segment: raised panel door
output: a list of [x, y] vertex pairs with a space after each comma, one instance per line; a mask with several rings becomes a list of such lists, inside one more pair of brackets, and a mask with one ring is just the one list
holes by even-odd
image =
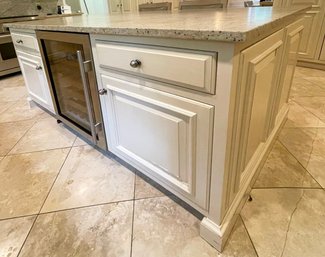
[[320, 34], [319, 32], [322, 20], [321, 14], [319, 9], [317, 8], [310, 11], [309, 11], [305, 14], [303, 23], [304, 27], [304, 31], [302, 36], [301, 43], [299, 50], [299, 57], [307, 59], [311, 59], [315, 58], [317, 44], [319, 39]]
[[320, 61], [325, 61], [325, 39], [324, 37], [322, 49], [320, 56]]
[[126, 160], [148, 176], [160, 183], [180, 193], [202, 208], [207, 209], [211, 153], [211, 147], [213, 119], [213, 107], [208, 105], [145, 87], [113, 77], [102, 75], [102, 87], [107, 90], [107, 95], [101, 97], [103, 113], [107, 118], [105, 125], [109, 150], [121, 158]]
[[287, 27], [286, 45], [285, 50], [283, 61], [283, 69], [281, 75], [281, 79], [282, 87], [281, 94], [279, 98], [279, 105], [278, 112], [282, 108], [285, 103], [287, 103], [294, 74], [297, 61], [299, 47], [303, 32], [304, 27], [303, 26], [303, 19], [301, 19]]
[[265, 142], [274, 126], [272, 119], [272, 112], [274, 111], [275, 99], [277, 89], [279, 80], [279, 71], [283, 50], [283, 29], [251, 47], [245, 50], [241, 54], [241, 58], [243, 65], [241, 87], [246, 95], [243, 105], [244, 119], [241, 134], [242, 141], [240, 155], [240, 170], [244, 171], [244, 169], [255, 154], [258, 154], [260, 146]]
[[46, 108], [52, 112], [54, 112], [54, 109], [48, 86], [43, 69], [41, 59], [35, 56], [28, 57], [25, 55], [19, 55], [18, 53], [18, 58], [23, 75], [29, 94], [32, 98], [35, 101], [42, 106]]

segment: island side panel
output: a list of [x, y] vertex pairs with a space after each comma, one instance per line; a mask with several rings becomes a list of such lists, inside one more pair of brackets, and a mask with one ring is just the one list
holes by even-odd
[[228, 144], [228, 152], [226, 166], [227, 182], [223, 186], [227, 190], [226, 199], [226, 204], [222, 210], [222, 224], [214, 224], [210, 219], [204, 219], [201, 225], [201, 235], [209, 242], [217, 248], [223, 248], [237, 216], [246, 200], [251, 189], [252, 184], [264, 162], [267, 155], [271, 148], [275, 138], [286, 120], [288, 109], [288, 96], [292, 81], [293, 72], [297, 62], [297, 56], [303, 28], [301, 19], [298, 20], [261, 41], [243, 50], [239, 45], [234, 56], [233, 95], [230, 110]]

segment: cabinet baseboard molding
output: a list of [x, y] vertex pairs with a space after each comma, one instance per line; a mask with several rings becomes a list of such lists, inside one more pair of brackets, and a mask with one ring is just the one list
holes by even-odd
[[205, 240], [219, 251], [223, 250], [225, 246], [229, 236], [233, 228], [238, 217], [240, 212], [248, 198], [253, 185], [258, 176], [277, 137], [282, 128], [286, 122], [289, 109], [289, 105], [285, 104], [282, 109], [279, 113], [276, 122], [275, 126], [267, 141], [265, 142], [264, 147], [261, 155], [257, 158], [251, 158], [255, 161], [249, 164], [246, 169], [251, 169], [244, 172], [251, 175], [246, 177], [246, 179], [240, 184], [242, 185], [220, 226], [206, 217], [201, 221], [200, 228], [200, 234]]
[[297, 66], [302, 67], [314, 69], [325, 70], [325, 62], [320, 62], [322, 61], [317, 62], [313, 61], [312, 62], [301, 60], [299, 60], [297, 64]]

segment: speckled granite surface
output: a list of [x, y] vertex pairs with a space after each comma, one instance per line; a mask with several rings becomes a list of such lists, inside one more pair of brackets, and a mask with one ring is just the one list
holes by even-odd
[[232, 8], [216, 10], [207, 10], [164, 13], [147, 13], [127, 14], [103, 16], [89, 16], [85, 15], [73, 17], [59, 18], [27, 22], [17, 23], [6, 25], [11, 28], [79, 32], [99, 34], [142, 36], [148, 36], [164, 38], [192, 39], [199, 40], [207, 40], [241, 42], [250, 40], [270, 31], [275, 28], [291, 21], [296, 16], [309, 9], [308, 5], [296, 8], [274, 8], [270, 7], [256, 8]]

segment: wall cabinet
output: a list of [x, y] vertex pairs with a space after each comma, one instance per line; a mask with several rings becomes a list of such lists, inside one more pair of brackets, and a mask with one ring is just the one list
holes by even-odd
[[101, 74], [102, 87], [107, 90], [107, 94], [101, 98], [104, 117], [107, 117], [106, 130], [109, 150], [131, 163], [145, 173], [154, 177], [163, 184], [168, 185], [197, 204], [203, 209], [207, 209], [211, 153], [211, 146], [210, 141], [212, 137], [213, 119], [213, 110], [212, 106], [152, 89], [124, 80]]

